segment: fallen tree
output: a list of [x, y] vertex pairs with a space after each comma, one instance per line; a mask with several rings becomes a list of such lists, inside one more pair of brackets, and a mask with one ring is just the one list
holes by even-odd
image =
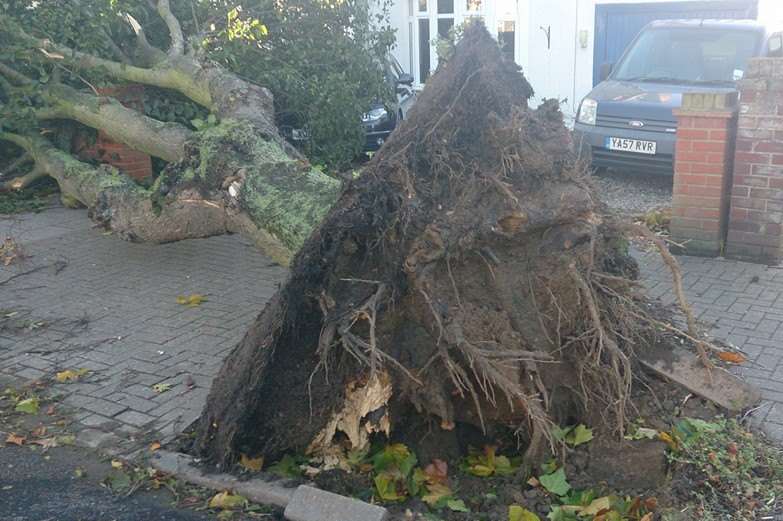
[[[656, 320], [649, 316], [636, 283], [637, 267], [627, 252], [629, 226], [613, 221], [586, 178], [586, 169], [569, 152], [569, 136], [557, 104], [551, 100], [533, 111], [526, 104], [533, 91], [515, 65], [502, 59], [498, 46], [480, 24], [466, 29], [453, 57], [430, 79], [406, 121], [345, 191], [293, 260], [289, 278], [227, 360], [213, 386], [197, 432], [195, 452], [219, 464], [230, 464], [242, 454], [276, 457], [287, 451], [304, 452], [334, 463], [366, 445], [374, 432], [412, 440], [415, 447], [424, 436], [442, 450], [455, 446], [456, 425], [473, 425], [490, 434], [499, 427], [515, 429], [531, 462], [556, 449], [552, 426], [582, 421], [622, 435], [631, 409], [630, 392], [638, 366], [633, 352], [653, 340]], [[667, 260], [676, 273], [676, 262], [666, 251]]]
[[[143, 66], [94, 55], [28, 34], [16, 19], [0, 14], [0, 37], [65, 67], [71, 77], [76, 70], [100, 70], [110, 78], [174, 90], [213, 113], [218, 124], [197, 132], [178, 124], [157, 121], [111, 100], [58, 81], [43, 85], [0, 60], [0, 86], [8, 103], [34, 83], [38, 102], [29, 110], [37, 125], [2, 125], [0, 139], [18, 146], [35, 165], [22, 181], [49, 174], [64, 192], [87, 206], [93, 219], [129, 240], [163, 242], [240, 231], [253, 236], [268, 255], [286, 264], [296, 252], [288, 279], [228, 358], [213, 387], [197, 429], [194, 450], [211, 461], [226, 465], [245, 453], [273, 458], [287, 451], [305, 451], [333, 462], [368, 443], [372, 433], [415, 438], [425, 431], [442, 447], [454, 446], [457, 425], [472, 425], [490, 434], [500, 426], [516, 431], [531, 462], [554, 448], [553, 425], [579, 420], [622, 434], [626, 425], [635, 370], [634, 349], [650, 340], [654, 327], [635, 284], [636, 266], [627, 253], [627, 226], [614, 221], [600, 204], [580, 165], [569, 153], [569, 136], [556, 103], [548, 102], [533, 111], [526, 104], [533, 91], [515, 65], [502, 59], [498, 46], [481, 25], [470, 26], [449, 62], [431, 79], [410, 116], [358, 177], [345, 185], [313, 168], [276, 133], [271, 94], [207, 59], [194, 44], [189, 46], [167, 0], [158, 0], [157, 11], [169, 31], [169, 51], [154, 49], [139, 26], [134, 26]], [[170, 162], [150, 188], [144, 188], [109, 166], [83, 163], [39, 133], [52, 118], [73, 120]], [[665, 256], [675, 274], [677, 262]]]
[[[21, 22], [30, 12], [34, 19], [42, 9], [49, 16], [74, 16], [88, 7], [77, 2], [67, 8], [42, 4], [29, 10], [24, 2], [7, 13], [0, 14], [0, 42], [9, 51], [0, 58], [0, 110], [3, 114], [0, 139], [17, 145], [35, 163], [29, 172], [6, 183], [4, 189], [21, 189], [45, 175], [55, 178], [64, 194], [89, 207], [92, 218], [129, 241], [165, 242], [232, 232], [248, 233], [273, 259], [286, 265], [338, 196], [342, 182], [311, 167], [304, 157], [286, 142], [276, 130], [273, 97], [267, 89], [241, 78], [209, 58], [202, 45], [203, 33], [196, 32], [188, 39], [168, 0], [151, 2], [165, 26], [169, 47], [165, 52], [152, 45], [142, 27], [130, 14], [110, 12], [101, 14], [126, 17], [135, 34], [135, 46], [130, 54], [112, 41], [103, 25], [96, 28], [121, 60], [85, 51], [29, 33]], [[79, 161], [65, 149], [40, 135], [42, 129], [52, 135], [51, 127], [59, 120], [75, 121], [106, 134], [109, 138], [169, 162], [150, 188], [143, 188], [112, 167]], [[180, 123], [159, 121], [100, 94], [83, 75], [150, 86], [176, 92], [207, 110], [217, 123], [197, 132]], [[44, 79], [33, 77], [38, 62], [49, 71]], [[148, 9], [144, 2], [126, 2], [138, 11]]]

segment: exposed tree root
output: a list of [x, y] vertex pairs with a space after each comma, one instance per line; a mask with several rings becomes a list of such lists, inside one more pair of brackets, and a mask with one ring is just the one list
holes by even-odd
[[[580, 163], [568, 155], [569, 137], [556, 104], [549, 101], [534, 111], [526, 107], [531, 90], [514, 65], [502, 60], [496, 44], [482, 27], [468, 28], [453, 58], [429, 81], [410, 115], [357, 179], [349, 184], [334, 207], [296, 256], [289, 279], [259, 318], [252, 331], [231, 355], [215, 382], [199, 425], [195, 451], [217, 463], [230, 463], [241, 453], [275, 457], [287, 450], [335, 453], [355, 448], [356, 424], [372, 427], [380, 416], [389, 420], [392, 437], [416, 423], [411, 415], [428, 419], [433, 436], [450, 437], [461, 424], [471, 424], [490, 433], [501, 427], [516, 431], [531, 463], [557, 447], [551, 428], [565, 421], [582, 421], [622, 436], [633, 407], [630, 390], [638, 370], [634, 354], [655, 336], [658, 322], [639, 305], [645, 301], [635, 279], [639, 269], [623, 247], [628, 228], [605, 215]], [[390, 375], [393, 392], [383, 405], [363, 418], [352, 417], [347, 438], [335, 427], [357, 408], [353, 391], [382, 374]], [[679, 271], [668, 261], [677, 285]], [[698, 338], [690, 316], [691, 338]]]

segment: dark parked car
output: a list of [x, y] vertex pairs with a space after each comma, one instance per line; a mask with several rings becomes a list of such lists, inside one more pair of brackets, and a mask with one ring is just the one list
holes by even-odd
[[366, 136], [364, 152], [370, 152], [379, 149], [394, 129], [398, 122], [405, 118], [410, 107], [413, 103], [415, 96], [413, 85], [414, 79], [412, 75], [404, 72], [401, 66], [394, 56], [389, 55], [386, 70], [386, 78], [390, 86], [394, 88], [395, 96], [395, 103], [388, 107], [381, 102], [375, 102], [363, 116], [362, 121]]
[[691, 91], [710, 92], [728, 92], [734, 90], [736, 81], [743, 77], [750, 57], [781, 53], [780, 32], [770, 38], [764, 27], [752, 21], [726, 20], [685, 20], [681, 21], [656, 21], [646, 26], [628, 47], [616, 66], [604, 63], [601, 75], [605, 77], [581, 102], [575, 125], [575, 138], [577, 145], [590, 154], [593, 168], [611, 168], [649, 173], [672, 174], [677, 127], [673, 110], [681, 106], [683, 93]]
[[[415, 98], [415, 92], [413, 88], [414, 77], [404, 71], [393, 55], [387, 55], [387, 62], [384, 67], [386, 79], [389, 86], [394, 89], [395, 95], [394, 101], [391, 105], [387, 105], [380, 101], [373, 102], [368, 111], [363, 115], [361, 123], [366, 135], [364, 152], [372, 152], [379, 149], [394, 129], [399, 121], [404, 119]], [[278, 115], [278, 125], [285, 138], [297, 147], [310, 139], [310, 134], [307, 128], [297, 124], [297, 118], [292, 115], [284, 116]]]

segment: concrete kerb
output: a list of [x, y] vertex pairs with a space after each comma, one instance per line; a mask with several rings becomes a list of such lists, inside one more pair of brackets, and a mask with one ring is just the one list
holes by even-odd
[[387, 509], [355, 499], [325, 491], [308, 485], [300, 485], [295, 488], [286, 487], [280, 483], [254, 479], [242, 481], [235, 477], [227, 474], [206, 474], [195, 466], [193, 458], [185, 454], [161, 450], [154, 453], [150, 459], [150, 465], [154, 468], [189, 483], [218, 491], [230, 490], [254, 502], [285, 508], [284, 517], [291, 521], [386, 521], [390, 518]]

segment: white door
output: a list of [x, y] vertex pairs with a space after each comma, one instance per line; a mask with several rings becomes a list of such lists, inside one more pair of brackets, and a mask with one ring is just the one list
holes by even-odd
[[579, 100], [574, 101], [574, 89], [575, 61], [577, 41], [577, 15], [578, 3], [584, 9], [588, 8], [587, 3], [579, 0], [530, 0], [529, 25], [527, 39], [528, 47], [527, 51], [528, 65], [525, 73], [535, 92], [535, 98], [530, 102], [533, 107], [545, 98], [568, 99], [567, 103], [561, 106], [567, 116]]

